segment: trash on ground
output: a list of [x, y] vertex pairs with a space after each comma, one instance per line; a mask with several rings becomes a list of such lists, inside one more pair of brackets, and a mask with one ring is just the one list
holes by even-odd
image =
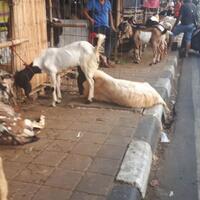
[[83, 135], [82, 134], [81, 131], [79, 131], [76, 137], [79, 138]]
[[159, 159], [157, 155], [154, 154], [153, 157], [153, 161], [158, 161], [158, 159]]
[[174, 192], [172, 191], [170, 191], [169, 196], [170, 197], [174, 196]]
[[159, 185], [159, 180], [157, 179], [153, 179], [152, 181], [151, 179], [150, 186], [154, 187], [158, 187], [160, 184]]
[[161, 143], [169, 143], [170, 141], [168, 138], [167, 134], [165, 132], [161, 132]]

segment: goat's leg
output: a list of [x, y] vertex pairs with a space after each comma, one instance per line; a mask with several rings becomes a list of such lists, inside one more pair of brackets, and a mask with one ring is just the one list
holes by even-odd
[[135, 52], [135, 57], [134, 55], [135, 59], [135, 63], [139, 64], [140, 60], [140, 49], [138, 48], [136, 48], [134, 54]]
[[56, 102], [58, 102], [58, 100], [56, 92], [57, 84], [56, 73], [51, 73], [52, 84], [53, 90], [53, 97], [52, 106], [55, 107], [56, 106]]
[[153, 62], [149, 64], [151, 65], [154, 64], [156, 64], [156, 62], [158, 50], [157, 48], [158, 48], [156, 43], [155, 42], [152, 44], [153, 54]]
[[57, 86], [56, 90], [57, 88], [57, 95], [59, 99], [57, 100], [60, 102], [61, 102], [60, 99], [62, 99], [61, 88], [61, 79], [60, 75], [57, 75], [57, 83], [56, 88]]
[[88, 99], [88, 103], [91, 103], [93, 99], [94, 95], [94, 83], [93, 76], [86, 74], [85, 73], [86, 77], [87, 82], [88, 80], [89, 86], [89, 90]]

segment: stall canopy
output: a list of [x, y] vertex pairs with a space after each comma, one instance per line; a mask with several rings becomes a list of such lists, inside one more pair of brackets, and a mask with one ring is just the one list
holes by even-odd
[[144, 5], [142, 5], [146, 8], [159, 8], [160, 4], [160, 0], [144, 0]]

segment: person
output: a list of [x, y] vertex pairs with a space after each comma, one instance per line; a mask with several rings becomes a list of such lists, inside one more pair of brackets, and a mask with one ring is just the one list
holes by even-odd
[[111, 4], [109, 0], [89, 0], [85, 7], [83, 11], [84, 16], [89, 20], [91, 27], [91, 32], [100, 33], [106, 35], [105, 44], [105, 48], [104, 52], [106, 59], [104, 60], [105, 59], [102, 60], [104, 65], [104, 67], [111, 67], [113, 66], [110, 60], [111, 54], [114, 47], [116, 43], [117, 32], [113, 22], [112, 9]]
[[[192, 34], [195, 28], [196, 11], [196, 7], [192, 2], [192, 0], [184, 0], [184, 3], [181, 8], [180, 13], [172, 29], [172, 33], [173, 33], [172, 39], [170, 43], [172, 43], [175, 36], [179, 35], [180, 33], [184, 33], [183, 42], [185, 42], [185, 55], [187, 58], [191, 44]], [[180, 20], [181, 22], [182, 23], [178, 24]]]
[[174, 14], [174, 3], [175, 2], [171, 1], [167, 4], [167, 16], [173, 16]]
[[177, 18], [179, 17], [181, 6], [182, 8], [183, 2], [182, 0], [177, 0], [174, 8], [174, 17]]
[[[61, 23], [61, 14], [60, 9], [61, 11], [60, 6], [60, 1], [58, 0], [52, 0], [52, 12], [53, 22]], [[51, 35], [51, 31], [52, 23], [50, 21], [50, 7], [49, 2], [50, 1], [46, 0], [46, 6], [47, 22], [47, 34], [48, 42], [50, 42]], [[52, 45], [57, 46], [58, 46], [59, 42], [59, 37], [62, 33], [63, 32], [63, 28], [58, 26], [53, 26], [53, 38], [54, 44]]]
[[200, 26], [200, 1], [197, 1], [196, 3], [197, 17], [196, 21], [198, 29]]

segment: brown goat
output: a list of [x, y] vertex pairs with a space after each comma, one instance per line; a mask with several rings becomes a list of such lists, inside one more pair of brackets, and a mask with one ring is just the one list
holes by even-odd
[[151, 46], [153, 51], [153, 60], [151, 64], [155, 64], [160, 61], [164, 54], [166, 43], [164, 42], [165, 38], [165, 33], [168, 32], [162, 25], [158, 24], [151, 27], [147, 27], [143, 25], [131, 23], [129, 20], [120, 23], [124, 25], [119, 25], [120, 32], [119, 37], [120, 40], [124, 38], [133, 38], [134, 44], [134, 49], [133, 53], [134, 61], [135, 63], [139, 63], [141, 61], [141, 57], [143, 48], [143, 45], [146, 44], [150, 43]]

